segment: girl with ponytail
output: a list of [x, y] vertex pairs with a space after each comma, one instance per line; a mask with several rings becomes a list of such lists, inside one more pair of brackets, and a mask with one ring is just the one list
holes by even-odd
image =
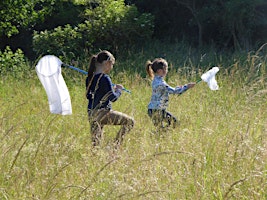
[[154, 125], [161, 128], [168, 127], [172, 124], [174, 128], [177, 123], [176, 117], [166, 110], [168, 106], [169, 100], [169, 94], [181, 94], [190, 88], [194, 87], [195, 83], [189, 83], [182, 86], [176, 86], [175, 88], [170, 86], [166, 83], [164, 79], [168, 72], [168, 64], [166, 60], [162, 58], [156, 58], [152, 63], [149, 59], [146, 63], [146, 71], [149, 76], [152, 80], [152, 94], [151, 99], [148, 105], [148, 114], [152, 121]]
[[121, 128], [117, 134], [115, 141], [116, 148], [121, 144], [126, 133], [127, 133], [133, 128], [134, 122], [133, 118], [123, 113], [116, 111], [112, 110], [112, 106], [111, 103], [117, 101], [121, 95], [121, 91], [124, 87], [120, 84], [112, 84], [111, 78], [108, 74], [113, 68], [115, 61], [114, 56], [108, 51], [104, 50], [95, 55], [92, 56], [90, 62], [88, 70], [88, 75], [86, 79], [86, 96], [88, 100], [88, 114], [90, 125], [91, 130], [92, 142], [93, 146], [100, 145], [101, 139], [103, 135], [103, 129], [105, 125], [121, 125]]

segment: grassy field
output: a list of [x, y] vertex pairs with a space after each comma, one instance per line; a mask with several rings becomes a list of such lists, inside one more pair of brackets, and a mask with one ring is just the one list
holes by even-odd
[[[192, 89], [180, 96], [171, 96], [169, 109], [180, 121], [179, 127], [163, 132], [157, 132], [146, 113], [151, 91], [150, 81], [143, 76], [133, 72], [129, 75], [126, 71], [118, 74], [120, 66], [133, 65], [143, 66], [146, 58], [138, 56], [135, 61], [125, 60], [118, 60], [118, 68], [111, 75], [114, 82], [122, 82], [133, 94], [124, 93], [118, 101], [113, 104], [113, 108], [126, 113], [134, 117], [136, 122], [134, 129], [127, 136], [120, 150], [114, 151], [111, 144], [119, 127], [106, 127], [101, 147], [97, 149], [92, 149], [86, 109], [87, 103], [85, 97], [84, 76], [75, 72], [65, 72], [69, 69], [63, 70], [72, 100], [73, 114], [68, 116], [50, 114], [46, 94], [34, 70], [30, 71], [30, 78], [22, 80], [17, 80], [13, 78], [2, 77], [0, 83], [0, 154], [1, 158], [0, 167], [0, 200], [49, 199], [149, 199], [153, 200], [196, 199], [248, 199], [267, 200], [267, 83], [266, 56], [256, 53], [248, 54], [242, 63], [238, 57], [225, 61], [218, 59], [216, 63], [220, 63], [220, 71], [216, 77], [220, 87], [219, 91], [210, 91], [206, 83], [201, 82]], [[179, 70], [173, 68], [168, 75], [168, 83], [173, 86], [196, 80], [209, 66], [209, 62], [204, 66], [202, 71], [192, 64], [188, 66], [189, 60], [181, 64], [175, 63], [172, 56], [168, 61], [172, 61], [174, 65], [179, 65]], [[72, 73], [75, 80], [68, 78], [68, 73]]]

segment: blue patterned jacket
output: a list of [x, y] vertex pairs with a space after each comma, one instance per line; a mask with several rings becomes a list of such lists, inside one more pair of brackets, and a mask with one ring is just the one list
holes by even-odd
[[188, 89], [188, 85], [178, 86], [174, 88], [168, 85], [163, 78], [164, 77], [159, 76], [155, 76], [152, 82], [152, 94], [150, 102], [148, 105], [148, 109], [158, 109], [163, 110], [167, 109], [169, 101], [169, 94], [181, 94], [187, 90]]

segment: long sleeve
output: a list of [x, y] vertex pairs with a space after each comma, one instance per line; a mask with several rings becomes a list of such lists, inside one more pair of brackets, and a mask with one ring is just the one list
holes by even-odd
[[[115, 102], [120, 96], [121, 95], [121, 91], [120, 90], [116, 90], [116, 92], [113, 88], [113, 85], [109, 76], [105, 74], [96, 74], [93, 79], [91, 84], [87, 92], [88, 105], [88, 109], [98, 109], [103, 108], [110, 109], [112, 108], [111, 103], [111, 102]], [[86, 82], [86, 87], [88, 87], [88, 79]]]
[[101, 84], [100, 82], [101, 87], [99, 87], [99, 91], [104, 94], [103, 99], [105, 101], [109, 101], [113, 102], [117, 101], [117, 100], [120, 96], [121, 95], [121, 91], [119, 90], [115, 90], [113, 89], [113, 85], [109, 76], [104, 77], [106, 78], [101, 79]]
[[182, 86], [178, 86], [174, 88], [170, 86], [167, 84], [166, 83], [166, 87], [169, 94], [181, 94], [187, 90], [188, 89], [188, 85], [187, 84]]
[[187, 84], [182, 86], [172, 87], [165, 82], [163, 78], [164, 77], [156, 76], [155, 76], [153, 81], [152, 84], [152, 94], [150, 102], [148, 106], [148, 109], [167, 109], [169, 102], [169, 95], [172, 94], [181, 94], [187, 90], [188, 89], [188, 85]]

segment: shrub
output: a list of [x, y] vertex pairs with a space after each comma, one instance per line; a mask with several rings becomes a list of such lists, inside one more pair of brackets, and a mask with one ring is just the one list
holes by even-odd
[[63, 27], [60, 26], [50, 31], [47, 30], [39, 32], [34, 32], [33, 43], [34, 50], [39, 54], [54, 54], [58, 56], [63, 55], [67, 55], [73, 57], [78, 57], [86, 52], [92, 52], [99, 49], [107, 49], [114, 51], [120, 46], [129, 46], [137, 42], [151, 38], [154, 26], [154, 19], [152, 15], [147, 13], [140, 14], [134, 5], [125, 5], [124, 0], [113, 1], [115, 0], [100, 0], [93, 4], [85, 5], [86, 8], [83, 14], [83, 22], [74, 27], [67, 25]]
[[29, 65], [27, 65], [23, 51], [21, 49], [17, 49], [14, 53], [8, 45], [5, 50], [2, 53], [0, 50], [0, 74], [2, 77], [8, 75], [10, 75], [14, 77], [21, 78], [24, 74], [25, 71], [29, 70]]
[[82, 38], [80, 33], [78, 32], [77, 27], [73, 29], [70, 25], [66, 25], [63, 27], [60, 26], [50, 31], [46, 30], [39, 33], [35, 31], [34, 33], [33, 42], [34, 51], [38, 54], [42, 54], [43, 55], [47, 54], [58, 55], [68, 55], [66, 56], [71, 57], [74, 55], [78, 55], [82, 50]]
[[96, 8], [92, 9], [85, 9], [85, 21], [84, 23], [88, 26], [82, 26], [86, 29], [83, 30], [88, 34], [84, 34], [86, 39], [93, 38], [93, 42], [94, 46], [101, 46], [110, 45], [110, 48], [116, 49], [119, 46], [129, 46], [135, 43], [149, 38], [152, 36], [154, 25], [154, 19], [152, 15], [147, 13], [140, 14], [137, 9], [134, 5], [125, 5], [123, 0], [116, 1], [112, 0], [100, 0], [99, 4]]

